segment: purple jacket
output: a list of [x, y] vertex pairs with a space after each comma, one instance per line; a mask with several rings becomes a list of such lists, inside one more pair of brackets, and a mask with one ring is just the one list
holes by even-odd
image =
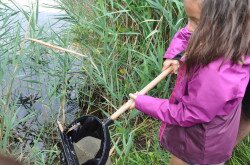
[[188, 42], [189, 39], [192, 33], [187, 29], [187, 26], [181, 29], [176, 33], [169, 46], [165, 54], [164, 53], [164, 58], [172, 59], [173, 58], [178, 54], [182, 52], [187, 48]]
[[[180, 77], [176, 85], [178, 90], [175, 90], [174, 98], [170, 101], [167, 99], [161, 99], [143, 95], [138, 96], [136, 100], [136, 108], [146, 114], [162, 121], [162, 122], [167, 124], [160, 132], [160, 140], [161, 146], [169, 150], [172, 154], [189, 163], [204, 164], [215, 164], [224, 162], [229, 159], [230, 159], [237, 136], [240, 118], [241, 108], [240, 104], [244, 95], [249, 78], [250, 70], [250, 56], [248, 56], [244, 59], [245, 63], [244, 65], [233, 65], [230, 60], [223, 62], [223, 58], [210, 63], [208, 66], [198, 69], [189, 80], [184, 74]], [[190, 37], [183, 37], [182, 34], [191, 34], [185, 33], [186, 27], [178, 32], [172, 42], [168, 51], [172, 53], [171, 46], [172, 45], [182, 51], [187, 47], [187, 40]], [[185, 65], [182, 65], [179, 72], [185, 73]], [[174, 44], [175, 41], [179, 41], [176, 43], [186, 43], [186, 44], [179, 46]], [[169, 55], [172, 59], [175, 56]], [[185, 41], [180, 41], [184, 38]]]

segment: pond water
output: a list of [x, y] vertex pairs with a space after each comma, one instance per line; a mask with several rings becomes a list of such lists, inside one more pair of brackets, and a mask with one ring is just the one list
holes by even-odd
[[[47, 121], [52, 120], [55, 122], [59, 111], [62, 107], [61, 94], [62, 91], [60, 86], [63, 82], [62, 76], [56, 76], [54, 75], [62, 73], [59, 68], [60, 62], [52, 61], [56, 59], [50, 53], [53, 51], [42, 51], [44, 57], [40, 59], [38, 58], [34, 60], [34, 64], [32, 61], [24, 61], [25, 65], [22, 65], [14, 79], [12, 99], [16, 100], [16, 104], [19, 112], [18, 115], [18, 119], [24, 118], [34, 112], [35, 116], [28, 121], [17, 127], [18, 136], [26, 136], [27, 142], [24, 146], [32, 141], [32, 135], [27, 135], [27, 131], [31, 132], [36, 132], [45, 125]], [[68, 122], [72, 121], [75, 117], [75, 115], [80, 109], [77, 102], [77, 93], [76, 89], [82, 77], [79, 73], [81, 62], [76, 59], [70, 59], [70, 67], [66, 76], [69, 76], [69, 83], [66, 93], [65, 109]], [[39, 3], [38, 27], [44, 27], [44, 32], [52, 31], [59, 34], [65, 29], [69, 27], [68, 22], [59, 21], [55, 18], [59, 15], [64, 13], [54, 8], [48, 8], [49, 5], [56, 5], [55, 1], [47, 0], [40, 0]], [[1, 88], [1, 95], [4, 96], [8, 92], [9, 84], [11, 80], [14, 68], [10, 65], [7, 70]], [[18, 5], [27, 11], [34, 1], [28, 0], [14, 0]], [[16, 21], [21, 22], [22, 29], [27, 29], [28, 22], [22, 14], [21, 12], [16, 19]], [[16, 7], [8, 0], [3, 0], [3, 2], [16, 9]], [[39, 62], [45, 64], [38, 64], [37, 59], [43, 60]], [[53, 90], [55, 90], [59, 94], [53, 94]], [[67, 59], [62, 59], [62, 62], [67, 62]], [[42, 147], [43, 143], [42, 141], [40, 147]], [[47, 36], [50, 33], [46, 33]], [[29, 51], [35, 54], [37, 53]]]
[[[63, 14], [65, 13], [55, 8], [51, 8], [51, 6], [54, 6], [58, 4], [55, 1], [51, 0], [38, 0], [39, 6], [39, 7], [38, 26], [44, 26], [48, 28], [52, 28], [55, 31], [59, 31], [63, 28], [67, 27], [68, 23], [66, 22], [61, 21], [57, 22], [59, 21], [55, 18], [59, 15]], [[14, 2], [25, 10], [28, 11], [31, 6], [35, 4], [36, 4], [37, 0], [16, 0], [12, 1]], [[8, 4], [14, 8], [16, 8], [10, 0], [2, 0], [2, 2]], [[23, 22], [22, 26], [27, 26], [27, 22]], [[22, 19], [25, 17], [21, 16], [19, 17]]]

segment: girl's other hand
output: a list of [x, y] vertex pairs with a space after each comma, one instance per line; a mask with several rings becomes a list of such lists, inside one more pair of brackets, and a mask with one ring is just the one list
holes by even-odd
[[135, 101], [138, 95], [138, 92], [137, 92], [133, 94], [130, 93], [129, 96], [130, 98], [133, 102], [130, 107], [130, 111], [131, 110], [135, 108]]
[[162, 71], [163, 71], [169, 68], [169, 67], [173, 67], [173, 69], [174, 69], [172, 73], [173, 73], [177, 74], [178, 70], [178, 69], [180, 65], [179, 61], [177, 60], [166, 59], [163, 64], [163, 66]]

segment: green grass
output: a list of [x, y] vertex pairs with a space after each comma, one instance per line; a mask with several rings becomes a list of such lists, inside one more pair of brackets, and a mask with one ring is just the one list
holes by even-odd
[[233, 156], [229, 162], [228, 164], [231, 165], [249, 165], [250, 161], [250, 136], [249, 136], [245, 138], [237, 147], [234, 151]]

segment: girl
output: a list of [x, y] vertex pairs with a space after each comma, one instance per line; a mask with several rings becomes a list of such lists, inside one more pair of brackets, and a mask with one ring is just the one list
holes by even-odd
[[[187, 47], [187, 45], [192, 33], [196, 28], [198, 25], [200, 18], [202, 0], [184, 0], [184, 4], [186, 13], [189, 19], [188, 21], [188, 25], [184, 28], [178, 31], [171, 42], [169, 47], [164, 56], [165, 60], [163, 64], [163, 70], [164, 70], [171, 66], [175, 68], [175, 72], [176, 74], [178, 67], [179, 69], [179, 63], [178, 59], [181, 57], [177, 55], [180, 55]], [[238, 135], [237, 136], [237, 144], [249, 134], [250, 134], [250, 83], [249, 81], [248, 85], [242, 104], [242, 109], [241, 118]], [[181, 73], [178, 77], [178, 81], [180, 78]], [[175, 97], [172, 93], [171, 98]], [[176, 87], [173, 93], [177, 90], [178, 90]], [[164, 128], [164, 123], [163, 126]]]
[[[185, 55], [181, 60], [183, 62], [180, 67], [178, 76], [183, 73], [176, 85], [170, 100], [155, 98], [149, 96], [134, 94], [130, 94], [131, 99], [135, 99], [135, 105], [130, 106], [139, 110], [149, 115], [166, 123], [160, 131], [160, 140], [161, 146], [165, 148], [178, 158], [190, 164], [216, 164], [223, 163], [231, 157], [232, 152], [236, 139], [240, 118], [241, 106], [240, 104], [244, 95], [249, 78], [250, 68], [250, 0], [203, 0], [200, 21], [198, 26], [192, 35]], [[191, 1], [199, 1], [197, 0], [188, 0]]]

